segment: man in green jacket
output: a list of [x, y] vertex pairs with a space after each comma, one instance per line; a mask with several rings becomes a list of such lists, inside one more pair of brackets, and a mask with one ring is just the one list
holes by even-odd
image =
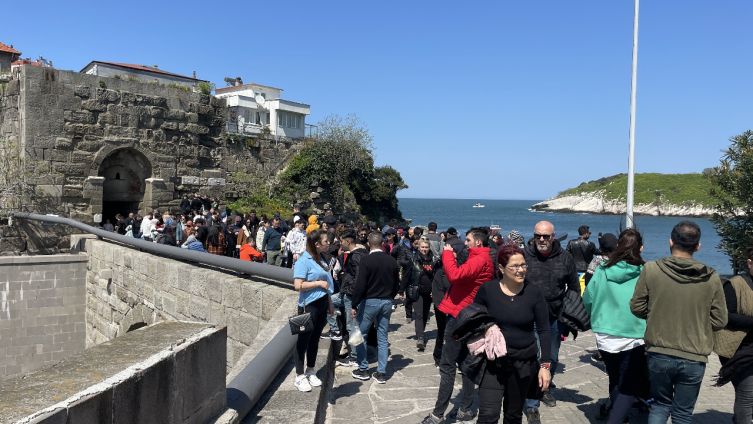
[[648, 424], [666, 424], [671, 413], [673, 424], [690, 424], [708, 359], [713, 347], [712, 332], [723, 329], [727, 322], [727, 309], [721, 281], [715, 270], [693, 259], [693, 254], [700, 249], [701, 230], [696, 223], [683, 220], [672, 229], [670, 247], [672, 256], [655, 261], [646, 263], [637, 282], [629, 307], [634, 315], [647, 321], [644, 339], [647, 348], [651, 393], [656, 402], [651, 409]]

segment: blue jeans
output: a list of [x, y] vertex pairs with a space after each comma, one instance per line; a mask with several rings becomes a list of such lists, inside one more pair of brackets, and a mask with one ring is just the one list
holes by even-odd
[[359, 369], [363, 371], [368, 370], [369, 366], [367, 354], [367, 347], [366, 343], [367, 335], [373, 322], [377, 328], [378, 351], [378, 364], [377, 371], [380, 373], [385, 373], [389, 355], [388, 340], [389, 321], [392, 313], [392, 299], [388, 298], [374, 298], [372, 299], [365, 299], [358, 308], [358, 319], [360, 331], [364, 336], [364, 342], [356, 347], [357, 360], [359, 363]]
[[[551, 381], [553, 382], [555, 373], [558, 363], [558, 356], [561, 344], [561, 337], [564, 326], [559, 321], [555, 320], [550, 322], [551, 340], [551, 352], [550, 356], [551, 360], [551, 369], [550, 367]], [[525, 411], [529, 411], [532, 409], [538, 410], [540, 405], [539, 399], [526, 399]], [[534, 324], [534, 330], [537, 342], [538, 344], [539, 337]], [[540, 353], [536, 356], [540, 359]]]
[[692, 420], [692, 415], [702, 382], [706, 367], [705, 363], [657, 353], [648, 352], [648, 366], [651, 385], [651, 394], [655, 401], [648, 419], [648, 424], [666, 424], [671, 414], [673, 424], [690, 424]]
[[[352, 329], [352, 318], [350, 318], [350, 314], [352, 303], [352, 297], [338, 292], [331, 296], [334, 308], [336, 311], [344, 306], [345, 313], [344, 320], [346, 323], [346, 328], [349, 333]], [[336, 331], [340, 331], [340, 326], [336, 316], [329, 317], [328, 315], [327, 320], [330, 327], [330, 331], [334, 332]]]

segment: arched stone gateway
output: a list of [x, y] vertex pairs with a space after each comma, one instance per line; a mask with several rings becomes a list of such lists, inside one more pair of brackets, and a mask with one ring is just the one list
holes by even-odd
[[131, 147], [127, 147], [111, 151], [99, 164], [97, 176], [104, 178], [102, 185], [102, 202], [103, 224], [107, 218], [114, 224], [114, 216], [118, 213], [126, 215], [131, 212], [135, 214], [144, 208], [144, 198], [146, 187], [146, 180], [152, 177], [153, 172], [151, 162], [143, 153]]

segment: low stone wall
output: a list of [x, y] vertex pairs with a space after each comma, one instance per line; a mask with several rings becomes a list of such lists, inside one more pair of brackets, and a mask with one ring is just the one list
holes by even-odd
[[32, 372], [24, 377], [7, 381], [0, 389], [0, 422], [57, 424], [62, 423], [153, 423], [157, 424], [184, 423], [203, 424], [222, 411], [226, 403], [225, 372], [225, 344], [226, 328], [199, 323], [169, 322], [132, 332], [122, 337], [87, 350], [81, 354], [70, 357], [57, 364]]
[[231, 272], [159, 256], [105, 241], [86, 239], [86, 251], [89, 257], [86, 285], [86, 346], [94, 346], [120, 336], [132, 329], [162, 321], [179, 320], [210, 323], [227, 326], [227, 370], [229, 371], [255, 339], [259, 331], [272, 317], [285, 298], [292, 293], [292, 282], [274, 282], [241, 278]]
[[56, 255], [50, 256], [0, 257], [0, 381], [61, 360], [70, 355], [82, 352], [85, 347], [86, 332], [85, 321], [85, 279], [88, 256], [84, 255]]

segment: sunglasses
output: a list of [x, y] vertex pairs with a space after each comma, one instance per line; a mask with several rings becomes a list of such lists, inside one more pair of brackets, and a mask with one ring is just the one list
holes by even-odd
[[552, 236], [552, 234], [534, 234], [534, 238], [537, 239], [535, 240], [542, 239], [546, 241], [549, 240]]

